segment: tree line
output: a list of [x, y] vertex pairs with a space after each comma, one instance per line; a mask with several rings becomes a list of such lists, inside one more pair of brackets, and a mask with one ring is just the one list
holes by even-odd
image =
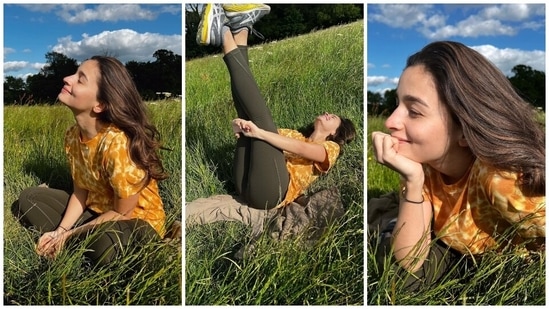
[[[4, 105], [23, 105], [46, 104], [54, 104], [60, 91], [64, 84], [63, 78], [76, 72], [78, 68], [78, 61], [63, 54], [55, 52], [49, 52], [45, 55], [46, 65], [36, 74], [29, 76], [25, 79], [6, 75], [4, 82]], [[155, 60], [146, 62], [129, 61], [125, 65], [132, 76], [139, 92], [144, 100], [153, 100], [170, 94], [176, 96], [182, 93], [182, 57], [168, 50], [160, 49], [153, 53]]]
[[[545, 72], [535, 70], [528, 66], [520, 64], [512, 68], [513, 77], [507, 77], [517, 92], [523, 99], [531, 104], [535, 108], [539, 110], [545, 111]], [[368, 91], [367, 94], [367, 111], [368, 115], [380, 115], [389, 116], [396, 108], [396, 89], [384, 91], [384, 94]]]
[[[336, 25], [350, 23], [364, 18], [364, 4], [356, 3], [358, 4], [269, 4], [271, 11], [254, 25], [254, 29], [260, 32], [264, 37], [264, 41], [255, 36], [250, 36], [248, 44], [251, 45], [267, 41], [273, 41], [295, 36], [317, 30], [328, 28]], [[185, 55], [186, 60], [220, 52], [219, 47], [205, 46], [199, 46], [196, 42], [196, 36], [198, 25], [200, 20], [201, 4], [187, 4], [185, 8], [185, 46], [186, 50]]]

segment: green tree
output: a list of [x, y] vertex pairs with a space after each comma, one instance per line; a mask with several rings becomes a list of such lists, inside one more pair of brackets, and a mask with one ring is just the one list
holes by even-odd
[[181, 71], [182, 65], [182, 57], [168, 50], [162, 49], [155, 51], [153, 57], [157, 59], [153, 62], [144, 62], [130, 61], [125, 64], [126, 68], [130, 73], [142, 98], [146, 100], [158, 98], [157, 92], [169, 92], [175, 95], [181, 94], [182, 84], [182, 75]]
[[63, 78], [76, 72], [78, 68], [77, 61], [60, 53], [54, 52], [48, 52], [46, 55], [46, 64], [39, 73], [28, 77], [27, 80], [27, 89], [33, 96], [36, 102], [46, 102], [52, 105], [57, 99], [57, 97], [64, 84]]
[[522, 65], [516, 65], [512, 70], [514, 76], [510, 77], [509, 80], [516, 89], [518, 94], [524, 99], [536, 107], [539, 107], [545, 110], [545, 72], [535, 70], [528, 66], [520, 64]]
[[152, 56], [157, 59], [153, 64], [157, 77], [155, 86], [157, 91], [162, 91], [169, 92], [173, 94], [181, 94], [182, 84], [182, 57], [168, 50], [162, 49], [156, 51]]
[[[270, 13], [254, 24], [254, 29], [263, 34], [264, 40], [255, 36], [251, 35], [248, 42], [249, 46], [266, 41], [278, 40], [306, 33], [311, 31], [330, 27], [336, 25], [352, 22], [363, 18], [364, 14], [364, 4], [269, 4], [271, 8]], [[185, 35], [186, 60], [220, 52], [219, 47], [205, 46], [199, 46], [196, 42], [196, 35], [200, 19], [201, 5], [197, 4], [187, 4], [185, 15]]]
[[11, 76], [6, 76], [4, 83], [4, 105], [18, 104], [29, 103], [27, 102], [33, 98], [26, 94], [26, 86], [25, 82], [22, 78], [18, 78]]
[[382, 103], [382, 98], [381, 94], [377, 92], [367, 91], [367, 115], [376, 116], [374, 115], [379, 115], [382, 111], [383, 108]]
[[384, 93], [384, 97], [383, 101], [385, 106], [384, 114], [385, 112], [388, 116], [389, 115], [396, 109], [397, 105], [397, 100], [396, 89], [392, 89], [390, 90], [386, 90]]

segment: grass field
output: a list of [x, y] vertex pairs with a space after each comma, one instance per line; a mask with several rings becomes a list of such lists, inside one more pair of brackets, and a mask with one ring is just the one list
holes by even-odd
[[[239, 223], [221, 222], [195, 227], [186, 231], [185, 304], [190, 305], [211, 305], [216, 304], [239, 305], [364, 305], [363, 160], [363, 86], [364, 22], [357, 22], [297, 37], [253, 47], [250, 51], [251, 69], [279, 127], [296, 129], [312, 122], [317, 115], [327, 111], [350, 118], [358, 127], [358, 139], [346, 147], [343, 154], [329, 174], [317, 181], [309, 191], [313, 192], [333, 186], [339, 188], [346, 212], [340, 222], [329, 228], [320, 241], [313, 245], [305, 246], [295, 239], [277, 243], [267, 237], [260, 240], [251, 258], [234, 259], [233, 252], [248, 241], [249, 230]], [[197, 198], [235, 192], [231, 183], [231, 162], [235, 141], [229, 124], [236, 116], [231, 97], [228, 74], [220, 55], [186, 62], [185, 166], [186, 170], [186, 202]]]
[[[375, 239], [377, 235], [373, 235], [367, 242], [367, 305], [545, 305], [545, 290], [546, 274], [545, 253], [536, 253], [526, 257], [509, 249], [498, 254], [494, 253], [488, 253], [471, 268], [464, 277], [444, 276], [441, 281], [418, 292], [414, 293], [407, 292], [403, 287], [403, 282], [394, 275], [394, 270], [381, 272], [376, 264], [375, 255]], [[367, 183], [368, 199], [396, 190], [399, 178], [397, 174], [389, 169], [377, 163], [373, 158], [371, 146], [369, 145], [367, 155], [368, 159], [367, 168]], [[371, 140], [370, 136], [373, 131], [384, 131], [384, 124], [385, 119], [376, 117], [367, 117], [367, 138]]]
[[[47, 183], [50, 187], [69, 191], [73, 188], [63, 149], [63, 138], [66, 129], [74, 123], [73, 115], [67, 107], [57, 106], [34, 106], [4, 107], [4, 304], [33, 305], [177, 305], [182, 303], [182, 252], [180, 243], [152, 243], [134, 254], [127, 256], [114, 265], [100, 269], [82, 265], [82, 248], [78, 248], [73, 252], [63, 251], [54, 262], [40, 257], [33, 250], [39, 235], [24, 229], [15, 220], [10, 210], [12, 204], [24, 188]], [[161, 195], [164, 202], [169, 224], [175, 220], [181, 220], [182, 193], [181, 120], [182, 111], [181, 102], [173, 101], [157, 101], [149, 104], [153, 120], [160, 131], [166, 147], [173, 151], [162, 151], [164, 165], [170, 175], [169, 179], [160, 183]]]

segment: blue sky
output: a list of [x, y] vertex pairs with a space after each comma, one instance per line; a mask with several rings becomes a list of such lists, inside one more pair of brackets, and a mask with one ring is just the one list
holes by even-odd
[[545, 4], [539, 4], [502, 4], [443, 4], [439, 5], [427, 4], [368, 4], [367, 9], [367, 82], [368, 91], [383, 92], [388, 89], [395, 89], [407, 57], [414, 53], [430, 42], [440, 40], [459, 41], [483, 54], [508, 76], [512, 76], [511, 69], [518, 64], [528, 65], [536, 70], [545, 72]]
[[61, 53], [80, 62], [96, 54], [107, 54], [116, 57], [124, 63], [131, 60], [142, 62], [153, 61], [153, 53], [159, 49], [166, 49], [182, 56], [182, 4], [156, 4], [152, 5], [128, 4], [4, 4], [4, 76], [25, 77], [30, 74], [37, 74], [46, 62], [45, 53], [52, 51]]

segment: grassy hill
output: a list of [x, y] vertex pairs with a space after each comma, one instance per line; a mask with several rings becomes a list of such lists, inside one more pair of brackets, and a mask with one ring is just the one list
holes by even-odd
[[[328, 230], [319, 242], [307, 247], [296, 240], [275, 242], [266, 237], [256, 245], [252, 258], [238, 260], [233, 257], [234, 250], [248, 241], [249, 230], [240, 224], [225, 222], [195, 227], [186, 231], [185, 304], [190, 305], [204, 304], [255, 305], [311, 304], [318, 305], [359, 305], [364, 303], [363, 148], [364, 23], [362, 21], [254, 47], [249, 50], [252, 71], [271, 111], [278, 127], [298, 129], [312, 122], [317, 115], [326, 111], [350, 118], [358, 128], [358, 138], [345, 148], [334, 169], [310, 188], [312, 193], [335, 185], [340, 191], [346, 212], [342, 220]], [[232, 119], [236, 117], [232, 100], [228, 73], [220, 54], [187, 62], [185, 69], [185, 176], [185, 199], [188, 203], [196, 198], [235, 192], [231, 182], [231, 162], [235, 142], [230, 125]]]

